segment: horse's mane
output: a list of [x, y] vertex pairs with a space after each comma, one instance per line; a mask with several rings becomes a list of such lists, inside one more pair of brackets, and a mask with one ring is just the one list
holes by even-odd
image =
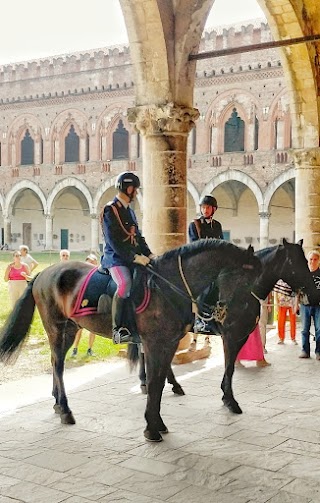
[[261, 249], [255, 252], [255, 256], [259, 258], [263, 263], [266, 258], [271, 258], [269, 257], [277, 252], [279, 248], [283, 248], [283, 246], [281, 245], [276, 245], [278, 246], [269, 247]]
[[243, 254], [247, 252], [247, 249], [238, 247], [226, 241], [219, 239], [210, 238], [208, 239], [201, 239], [196, 241], [168, 251], [158, 257], [155, 261], [158, 264], [163, 261], [176, 258], [179, 256], [186, 258], [192, 256], [194, 256], [207, 250], [214, 250], [225, 251], [228, 255], [233, 254], [233, 258], [243, 258]]

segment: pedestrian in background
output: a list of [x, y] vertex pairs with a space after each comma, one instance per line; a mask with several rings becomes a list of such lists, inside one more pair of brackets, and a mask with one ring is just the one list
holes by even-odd
[[276, 283], [275, 287], [280, 287], [276, 290], [275, 297], [277, 306], [278, 320], [278, 338], [279, 336], [278, 344], [284, 344], [285, 336], [285, 328], [287, 316], [289, 316], [290, 326], [290, 334], [292, 343], [297, 344], [296, 339], [296, 297], [293, 297], [284, 292], [290, 291], [290, 286], [281, 279]]
[[[311, 322], [313, 319], [315, 330], [315, 339], [316, 343], [315, 352], [316, 360], [320, 360], [320, 305], [313, 306], [303, 302], [308, 302], [301, 298], [300, 301], [300, 312], [302, 329], [301, 333], [302, 345], [302, 351], [299, 358], [310, 358], [310, 334]], [[307, 254], [308, 266], [317, 290], [320, 290], [320, 252], [316, 250], [312, 250]]]
[[23, 293], [27, 285], [27, 279], [29, 279], [30, 270], [27, 264], [21, 262], [21, 252], [17, 250], [13, 252], [13, 261], [6, 267], [4, 278], [5, 282], [8, 282], [8, 290], [11, 304], [12, 308]]
[[26, 245], [21, 245], [19, 248], [21, 254], [21, 258], [22, 262], [27, 264], [29, 268], [30, 272], [34, 271], [39, 264], [30, 254], [29, 251], [29, 247]]
[[70, 251], [67, 249], [62, 249], [60, 252], [60, 261], [66, 261], [70, 260]]

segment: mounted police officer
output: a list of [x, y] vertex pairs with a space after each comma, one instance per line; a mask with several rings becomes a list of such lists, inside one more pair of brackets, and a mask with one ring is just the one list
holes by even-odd
[[[189, 240], [192, 242], [201, 239], [211, 238], [224, 239], [221, 223], [216, 220], [213, 217], [218, 207], [217, 199], [211, 195], [206, 195], [199, 201], [201, 215], [189, 224]], [[212, 285], [206, 289], [199, 299], [199, 304], [206, 304], [211, 305], [217, 294], [217, 289]], [[206, 322], [198, 318], [196, 318], [194, 327], [195, 333], [214, 333], [213, 329], [210, 324], [210, 322]]]
[[202, 238], [212, 238], [223, 239], [223, 235], [221, 223], [213, 219], [214, 214], [218, 208], [217, 199], [211, 195], [206, 195], [199, 201], [201, 215], [196, 219], [191, 222], [189, 226], [189, 238], [191, 242], [196, 241]]
[[131, 342], [139, 342], [139, 337], [135, 329], [135, 318], [134, 307], [130, 297], [130, 292], [132, 284], [132, 272], [135, 264], [146, 266], [154, 256], [151, 252], [139, 229], [136, 216], [130, 205], [136, 196], [140, 183], [138, 176], [131, 172], [123, 172], [117, 178], [115, 185], [118, 192], [115, 198], [105, 206], [101, 214], [101, 224], [105, 242], [104, 253], [101, 259], [101, 268], [108, 269], [117, 286], [116, 292], [113, 298], [112, 310], [113, 330], [113, 340], [115, 344]]

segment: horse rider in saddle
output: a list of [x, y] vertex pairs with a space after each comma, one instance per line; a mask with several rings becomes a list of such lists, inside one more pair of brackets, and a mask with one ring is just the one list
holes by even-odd
[[101, 261], [101, 268], [109, 270], [112, 278], [117, 285], [117, 289], [114, 295], [112, 305], [112, 320], [113, 342], [116, 344], [132, 342], [141, 342], [135, 327], [135, 309], [130, 294], [132, 283], [132, 274], [135, 263], [146, 267], [154, 257], [139, 229], [136, 216], [129, 204], [135, 199], [140, 183], [138, 176], [131, 172], [123, 172], [117, 178], [115, 186], [118, 192], [115, 198], [104, 207], [101, 214], [101, 223], [105, 244], [104, 251]]
[[[192, 242], [201, 239], [211, 238], [224, 239], [221, 223], [213, 218], [218, 206], [216, 198], [211, 195], [206, 195], [199, 201], [200, 209], [200, 216], [192, 221], [189, 225], [189, 241]], [[196, 317], [195, 324], [195, 333], [206, 333], [204, 334], [214, 333], [213, 327], [210, 326], [210, 321], [206, 322], [198, 317]], [[212, 301], [216, 294], [216, 290], [213, 284], [204, 291], [204, 292], [199, 298], [199, 305], [204, 304], [211, 305]]]

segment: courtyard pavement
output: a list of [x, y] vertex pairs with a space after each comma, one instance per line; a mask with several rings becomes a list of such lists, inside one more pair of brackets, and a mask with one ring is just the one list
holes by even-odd
[[162, 416], [170, 432], [161, 443], [147, 443], [143, 436], [146, 396], [141, 395], [137, 376], [129, 373], [125, 363], [87, 365], [84, 369], [66, 371], [66, 384], [70, 405], [77, 421], [76, 425], [61, 425], [59, 417], [52, 412], [51, 379], [48, 375], [0, 385], [0, 503], [60, 503], [123, 503], [249, 503], [320, 503], [320, 393], [319, 389], [320, 363], [313, 357], [309, 360], [299, 360], [300, 347], [293, 345], [288, 338], [284, 345], [278, 345], [275, 330], [271, 330], [268, 334], [266, 357], [272, 366], [258, 369], [253, 363], [246, 362], [246, 368], [237, 368], [234, 377], [235, 395], [243, 409], [243, 415], [233, 415], [222, 405], [220, 385], [223, 372], [221, 339], [214, 336], [212, 355], [209, 359], [174, 367], [175, 372], [186, 393], [184, 397], [174, 396], [169, 385], [165, 387], [162, 404]]

